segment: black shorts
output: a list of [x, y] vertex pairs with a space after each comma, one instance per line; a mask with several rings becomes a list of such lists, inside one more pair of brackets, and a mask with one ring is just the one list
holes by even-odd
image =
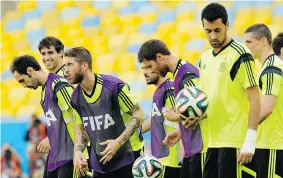
[[[130, 164], [125, 166], [112, 172], [107, 173], [103, 174], [99, 173], [97, 173], [92, 177], [99, 178], [115, 178], [113, 177], [118, 178], [133, 178], [132, 171], [132, 169], [133, 163]], [[137, 151], [134, 151], [134, 158], [135, 160], [141, 156], [142, 156], [144, 148], [143, 150], [143, 148]], [[87, 178], [91, 178], [91, 176], [87, 176]]]
[[43, 178], [65, 178], [69, 177], [72, 178], [73, 176], [73, 169], [74, 169], [73, 165], [73, 161], [74, 160], [70, 161], [59, 167], [53, 171], [48, 171], [47, 166], [48, 165], [46, 161], [46, 166], [45, 166]]
[[278, 177], [283, 177], [283, 150], [265, 149], [256, 149], [255, 154], [251, 163], [248, 164], [243, 167], [243, 178], [254, 178], [256, 173], [256, 178], [274, 178], [276, 174]]
[[241, 167], [237, 162], [237, 154], [239, 149], [235, 148], [209, 148], [207, 152], [206, 157], [203, 174], [203, 178], [236, 178], [241, 177], [242, 174]]
[[163, 166], [163, 168], [162, 173], [160, 178], [180, 178], [181, 168], [175, 167]]
[[184, 158], [183, 161], [181, 171], [181, 178], [202, 178], [202, 158], [204, 155], [203, 153], [199, 153], [199, 154], [194, 155], [188, 158]]

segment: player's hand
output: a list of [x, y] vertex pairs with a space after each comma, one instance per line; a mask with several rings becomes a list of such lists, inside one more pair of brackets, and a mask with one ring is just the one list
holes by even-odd
[[168, 107], [164, 107], [162, 110], [162, 115], [163, 113], [164, 118], [170, 121], [176, 122], [180, 121], [180, 117], [178, 113], [176, 113], [176, 111], [172, 108]]
[[37, 151], [40, 153], [41, 153], [45, 154], [49, 152], [51, 148], [48, 137], [47, 137], [41, 141], [37, 147]]
[[252, 161], [253, 155], [254, 154], [248, 153], [244, 153], [238, 152], [237, 157], [237, 163], [244, 164], [250, 163]]
[[186, 128], [190, 128], [195, 129], [201, 119], [200, 117], [195, 117], [197, 118], [188, 118], [184, 121], [182, 121], [183, 126]]
[[75, 170], [75, 171], [78, 175], [78, 177], [82, 177], [87, 175], [86, 174], [88, 170], [88, 164], [87, 159], [86, 159], [84, 154], [80, 151], [75, 151], [74, 154], [73, 162]]
[[180, 132], [179, 130], [175, 130], [173, 131], [168, 133], [165, 138], [162, 142], [162, 143], [168, 147], [171, 147], [175, 145], [180, 139], [181, 135], [180, 136]]
[[111, 160], [113, 158], [120, 147], [121, 146], [117, 140], [108, 140], [99, 144], [102, 145], [107, 145], [104, 151], [99, 153], [103, 156], [102, 157], [100, 160], [101, 163], [102, 161], [104, 165], [105, 164]]

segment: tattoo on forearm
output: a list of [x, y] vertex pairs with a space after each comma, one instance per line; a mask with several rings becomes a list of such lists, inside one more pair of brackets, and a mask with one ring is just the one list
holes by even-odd
[[76, 147], [75, 145], [76, 151], [80, 151], [83, 152], [87, 145], [89, 140], [89, 138], [86, 132], [87, 131], [77, 131], [76, 134]]
[[129, 123], [127, 125], [125, 130], [120, 137], [120, 139], [118, 141], [120, 145], [122, 145], [133, 135], [135, 131], [138, 127], [139, 126], [138, 124], [138, 120], [140, 119], [136, 118], [132, 118], [131, 122], [130, 120]]
[[126, 128], [125, 130], [122, 134], [118, 140], [119, 144], [122, 145], [132, 136], [137, 128], [140, 127], [141, 123], [141, 118], [140, 116], [136, 116], [137, 111], [141, 112], [140, 111], [140, 107], [139, 104], [137, 104], [127, 113], [132, 116], [133, 116], [132, 120], [128, 122], [127, 126], [126, 124]]

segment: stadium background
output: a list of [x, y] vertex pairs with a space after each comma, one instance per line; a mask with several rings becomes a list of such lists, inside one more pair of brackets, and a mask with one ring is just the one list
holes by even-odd
[[[136, 57], [139, 48], [144, 41], [154, 37], [165, 41], [173, 54], [192, 63], [196, 64], [202, 52], [209, 47], [200, 20], [201, 10], [209, 1], [200, 1], [196, 2], [190, 1], [133, 1], [124, 0], [122, 1], [11, 1], [1, 2], [1, 103], [1, 146], [5, 143], [11, 144], [20, 157], [24, 173], [28, 172], [26, 148], [27, 144], [24, 140], [24, 135], [28, 127], [31, 114], [36, 113], [43, 119], [41, 108], [39, 104], [40, 96], [40, 90], [35, 91], [22, 88], [13, 77], [9, 70], [10, 63], [14, 57], [23, 54], [30, 54], [34, 56], [41, 62], [37, 46], [40, 39], [48, 35], [57, 37], [63, 42], [66, 48], [78, 46], [85, 46], [93, 54], [93, 67], [95, 72], [112, 74], [124, 80], [131, 86], [131, 90], [140, 102], [146, 114], [150, 113], [151, 105], [151, 98], [154, 90], [154, 86], [146, 86]], [[268, 25], [274, 37], [279, 31], [283, 32], [283, 1], [255, 1], [251, 2], [245, 1], [229, 2], [220, 2], [227, 8], [230, 24], [230, 34], [236, 40], [243, 42], [243, 35], [246, 28], [255, 23], [264, 23]], [[145, 139], [148, 147], [149, 134], [145, 134]]]

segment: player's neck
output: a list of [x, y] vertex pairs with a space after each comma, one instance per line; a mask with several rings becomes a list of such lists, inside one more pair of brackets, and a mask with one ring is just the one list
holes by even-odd
[[63, 64], [62, 62], [58, 62], [60, 63], [55, 67], [57, 68], [53, 68], [55, 69], [49, 71], [50, 73], [54, 73], [58, 72], [59, 69], [62, 68]]
[[219, 48], [213, 48], [214, 53], [217, 54], [224, 48], [228, 45], [229, 42], [230, 44], [231, 38], [229, 37], [227, 37], [225, 41], [221, 47]]
[[38, 72], [36, 77], [38, 82], [39, 82], [40, 86], [44, 86], [48, 78], [49, 73], [45, 72], [42, 70], [38, 71]]
[[167, 75], [166, 77], [159, 77], [159, 79], [155, 85], [157, 88], [163, 83], [167, 80], [168, 80], [168, 79]]
[[91, 94], [94, 86], [95, 78], [96, 77], [90, 70], [89, 72], [85, 72], [87, 73], [85, 74], [83, 79], [81, 83], [81, 86], [83, 89], [87, 94]]
[[259, 61], [260, 59], [261, 64], [263, 64], [270, 55], [274, 54], [273, 50], [270, 48], [266, 48], [266, 49], [262, 51], [261, 55]]
[[177, 66], [179, 59], [178, 57], [174, 56], [170, 56], [172, 55], [168, 56], [168, 60], [166, 61], [168, 61], [168, 65], [166, 66], [168, 66], [169, 72], [174, 73], [175, 70]]

